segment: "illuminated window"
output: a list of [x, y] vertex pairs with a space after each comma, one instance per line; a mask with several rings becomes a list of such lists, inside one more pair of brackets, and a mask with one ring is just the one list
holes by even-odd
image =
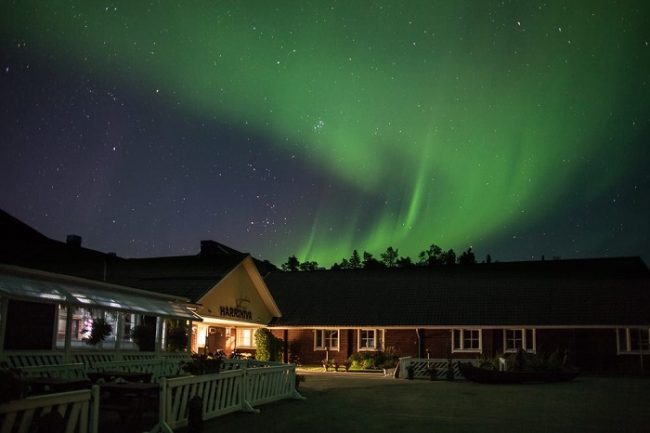
[[358, 332], [358, 350], [361, 351], [368, 350], [366, 351], [383, 350], [383, 344], [384, 330], [372, 329], [360, 329]]
[[481, 352], [482, 348], [482, 333], [480, 329], [452, 329], [452, 352]]
[[638, 354], [642, 352], [646, 353], [650, 353], [650, 329], [642, 328], [621, 328], [616, 330], [617, 334], [617, 338], [618, 354]]
[[237, 348], [254, 348], [253, 337], [254, 329], [242, 329], [238, 328], [237, 331], [236, 339], [237, 344]]
[[339, 330], [315, 330], [314, 333], [315, 342], [314, 343], [314, 350], [339, 350]]
[[528, 352], [535, 352], [536, 348], [536, 336], [535, 329], [503, 329], [504, 347], [504, 352], [517, 352], [520, 348]]

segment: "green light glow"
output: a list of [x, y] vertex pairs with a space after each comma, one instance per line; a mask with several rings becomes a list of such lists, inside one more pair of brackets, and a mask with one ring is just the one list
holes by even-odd
[[[329, 7], [320, 2], [204, 2], [195, 4], [116, 2], [107, 8], [92, 2], [19, 2], [1, 23], [7, 28], [32, 28], [25, 38], [64, 61], [77, 61], [81, 55], [107, 73], [141, 85], [143, 95], [158, 91], [163, 104], [181, 104], [201, 118], [226, 120], [271, 137], [279, 151], [294, 155], [348, 185], [352, 192], [346, 212], [328, 207], [327, 194], [312, 216], [295, 215], [295, 236], [279, 246], [272, 259], [280, 261], [290, 254], [328, 264], [350, 254], [353, 248], [377, 253], [390, 244], [413, 257], [432, 242], [461, 250], [487, 237], [545, 217], [546, 212], [564, 200], [563, 189], [579, 175], [593, 171], [593, 183], [583, 192], [585, 199], [596, 196], [639, 155], [631, 151], [608, 153], [614, 136], [619, 147], [641, 132], [629, 121], [624, 126], [613, 123], [615, 118], [636, 116], [644, 107], [641, 101], [631, 102], [635, 87], [647, 78], [648, 49], [643, 34], [647, 7], [642, 4], [627, 9], [610, 2], [552, 2], [548, 7], [521, 1], [502, 8], [500, 2], [478, 1], [426, 2], [392, 2], [332, 2]], [[385, 210], [368, 216], [364, 203], [383, 204]]]

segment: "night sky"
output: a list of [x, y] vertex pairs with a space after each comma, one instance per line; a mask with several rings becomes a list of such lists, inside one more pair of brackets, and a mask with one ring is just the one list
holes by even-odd
[[497, 260], [639, 255], [650, 263], [650, 3], [646, 1], [391, 1], [113, 2], [49, 1], [4, 1], [0, 7], [0, 207], [49, 236], [63, 241], [70, 232], [83, 236], [84, 246], [129, 257], [198, 253], [200, 239], [213, 239], [280, 265], [290, 254], [328, 266], [357, 249], [378, 254], [390, 245], [413, 258], [432, 243], [461, 252], [472, 245], [480, 261], [488, 252]]

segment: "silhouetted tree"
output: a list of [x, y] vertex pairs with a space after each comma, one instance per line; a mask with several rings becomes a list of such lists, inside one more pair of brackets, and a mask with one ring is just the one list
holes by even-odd
[[396, 266], [400, 268], [405, 268], [412, 267], [413, 263], [410, 257], [406, 256], [408, 257], [400, 257], [396, 262]]
[[431, 244], [428, 249], [419, 253], [419, 260], [418, 264], [426, 266], [431, 266], [443, 264], [442, 254], [443, 254], [441, 247], [435, 244]]
[[340, 270], [341, 268], [339, 264], [338, 263], [334, 263], [330, 268], [330, 270]]
[[315, 261], [305, 261], [299, 265], [299, 269], [302, 271], [313, 271], [318, 270], [318, 263]]
[[451, 249], [441, 254], [441, 258], [442, 262], [446, 265], [455, 265], [456, 263], [456, 255], [453, 249]]
[[460, 256], [458, 260], [459, 264], [463, 265], [474, 264], [476, 263], [476, 259], [471, 247], [469, 247], [468, 250], [463, 252]]
[[393, 246], [388, 246], [385, 252], [380, 254], [382, 261], [386, 267], [390, 268], [396, 266], [396, 263], [399, 256], [398, 253], [398, 249], [393, 249]]
[[363, 268], [361, 259], [357, 250], [353, 250], [352, 256], [350, 257], [349, 262], [350, 269], [359, 269]]
[[383, 263], [374, 258], [372, 254], [365, 251], [364, 250], [363, 257], [363, 261], [364, 269], [381, 269], [385, 267]]
[[298, 271], [300, 267], [300, 263], [296, 256], [294, 255], [293, 255], [288, 258], [287, 262], [281, 265], [281, 269], [284, 271], [288, 271], [293, 272]]
[[350, 264], [347, 258], [343, 258], [339, 266], [340, 269], [350, 269]]
[[487, 254], [485, 261], [489, 264], [492, 263], [492, 258], [490, 254]]

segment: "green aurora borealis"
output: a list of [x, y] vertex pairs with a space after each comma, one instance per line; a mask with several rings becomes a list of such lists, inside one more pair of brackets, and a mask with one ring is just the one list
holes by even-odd
[[[600, 196], [630, 171], [646, 163], [646, 149], [637, 143], [648, 132], [649, 7], [646, 2], [411, 1], [407, 2], [152, 2], [17, 2], [0, 21], [7, 32], [26, 31], [31, 44], [55, 57], [59, 63], [80, 63], [126, 83], [164, 105], [180, 104], [200, 122], [217, 118], [267, 137], [275, 152], [297, 158], [345, 187], [346, 197], [335, 196], [340, 189], [324, 186], [314, 213], [296, 216], [292, 234], [276, 241], [277, 247], [266, 255], [278, 263], [290, 253], [328, 265], [358, 248], [378, 254], [390, 244], [414, 258], [432, 242], [460, 251], [471, 245], [489, 247], [490, 242], [544, 220], [554, 209], [572, 199], [585, 203]], [[568, 194], [569, 185], [580, 188], [580, 195]]]

